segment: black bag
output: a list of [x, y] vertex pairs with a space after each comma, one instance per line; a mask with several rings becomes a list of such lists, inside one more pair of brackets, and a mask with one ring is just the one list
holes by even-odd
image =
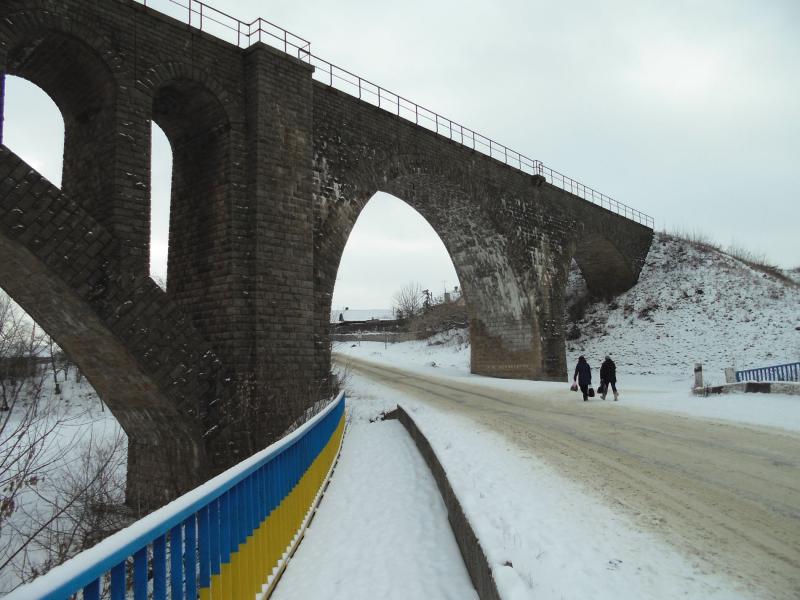
[[589, 398], [590, 397], [594, 397], [595, 396], [595, 392], [593, 388], [589, 386], [587, 394]]
[[605, 383], [601, 383], [598, 387], [597, 392], [598, 394], [602, 395], [606, 393], [606, 385]]

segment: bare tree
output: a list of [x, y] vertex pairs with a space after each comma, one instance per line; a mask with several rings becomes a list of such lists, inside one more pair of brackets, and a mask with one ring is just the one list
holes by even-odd
[[[93, 416], [54, 399], [48, 379], [56, 374], [57, 367], [40, 364], [40, 357], [56, 357], [55, 347], [37, 325], [6, 295], [0, 291], [0, 408], [0, 504], [0, 595], [65, 559], [102, 536], [109, 528], [108, 519], [102, 519], [103, 506], [121, 501], [124, 472], [118, 465], [125, 460], [124, 438], [111, 444], [114, 451], [106, 450], [107, 441], [91, 436]], [[85, 458], [75, 459], [75, 446], [82, 447]]]
[[413, 282], [409, 282], [394, 294], [393, 299], [393, 310], [398, 319], [409, 319], [415, 317], [422, 311], [423, 303], [425, 296], [424, 291], [419, 283]]
[[58, 346], [53, 339], [47, 336], [46, 340], [47, 344], [47, 352], [48, 356], [47, 360], [52, 373], [54, 389], [54, 394], [61, 395], [61, 387], [59, 381], [59, 373], [63, 373], [65, 382], [66, 381], [68, 369], [68, 362], [65, 355]]
[[113, 439], [96, 439], [92, 436], [79, 445], [81, 449], [76, 458], [59, 469], [58, 477], [51, 477], [47, 484], [31, 487], [35, 502], [27, 502], [20, 510], [22, 518], [16, 520], [15, 537], [19, 540], [14, 552], [6, 556], [0, 567], [13, 569], [19, 581], [24, 582], [32, 580], [126, 526], [132, 521], [132, 512], [124, 507], [126, 447], [126, 437], [119, 430]]
[[22, 310], [5, 293], [0, 293], [0, 549], [0, 564], [6, 556], [13, 553], [9, 530], [10, 522], [21, 505], [20, 501], [27, 489], [38, 484], [42, 476], [56, 459], [47, 453], [47, 441], [57, 426], [57, 420], [49, 419], [47, 413], [40, 404], [45, 376], [43, 371], [38, 366], [38, 356], [47, 344], [41, 332]]
[[[8, 296], [0, 291], [0, 411], [8, 413], [24, 394], [30, 394], [41, 388], [41, 381], [32, 381], [38, 373], [37, 358], [46, 346], [45, 335]], [[6, 425], [11, 414], [6, 414], [0, 420], [0, 433]]]

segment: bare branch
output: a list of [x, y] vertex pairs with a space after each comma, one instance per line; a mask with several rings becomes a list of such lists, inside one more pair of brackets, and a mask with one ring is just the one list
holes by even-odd
[[425, 297], [421, 285], [415, 282], [410, 282], [405, 285], [393, 295], [393, 310], [398, 319], [409, 319], [418, 315], [422, 310]]

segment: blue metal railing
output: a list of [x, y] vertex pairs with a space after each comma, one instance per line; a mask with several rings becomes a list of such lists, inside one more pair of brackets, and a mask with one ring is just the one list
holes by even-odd
[[247, 47], [256, 42], [266, 43], [314, 66], [313, 78], [430, 130], [523, 172], [544, 177], [549, 183], [579, 197], [648, 227], [654, 228], [653, 217], [616, 200], [553, 169], [471, 129], [312, 54], [310, 42], [260, 17], [249, 23], [241, 21], [198, 0], [135, 0], [147, 6], [240, 47]]
[[109, 593], [112, 600], [134, 599], [175, 600], [209, 600], [253, 597], [276, 583], [276, 569], [285, 565], [284, 557], [307, 520], [338, 453], [343, 433], [345, 398], [343, 392], [329, 406], [286, 437], [167, 505], [10, 594], [5, 600], [65, 600], [81, 593], [83, 600], [97, 600]]
[[735, 377], [737, 382], [748, 381], [754, 381], [759, 382], [763, 381], [778, 382], [788, 381], [795, 382], [800, 382], [800, 362], [739, 371], [735, 371]]

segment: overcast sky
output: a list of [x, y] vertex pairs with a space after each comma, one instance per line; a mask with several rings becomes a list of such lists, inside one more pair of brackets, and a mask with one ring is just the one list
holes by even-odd
[[[521, 152], [654, 217], [657, 230], [701, 232], [723, 246], [736, 245], [785, 268], [800, 266], [800, 2], [793, 0], [665, 2], [410, 1], [385, 3], [363, 0], [324, 2], [217, 0], [209, 3], [245, 21], [261, 16], [311, 41], [313, 53]], [[390, 306], [392, 293], [411, 280], [435, 290], [459, 284], [442, 243], [423, 219], [402, 201], [380, 194], [364, 210], [344, 252], [333, 307], [378, 308]], [[5, 142], [54, 180], [60, 179], [60, 147], [48, 132], [48, 118], [19, 80], [8, 78]], [[156, 271], [163, 271], [170, 152], [161, 132], [154, 137], [154, 254]]]

